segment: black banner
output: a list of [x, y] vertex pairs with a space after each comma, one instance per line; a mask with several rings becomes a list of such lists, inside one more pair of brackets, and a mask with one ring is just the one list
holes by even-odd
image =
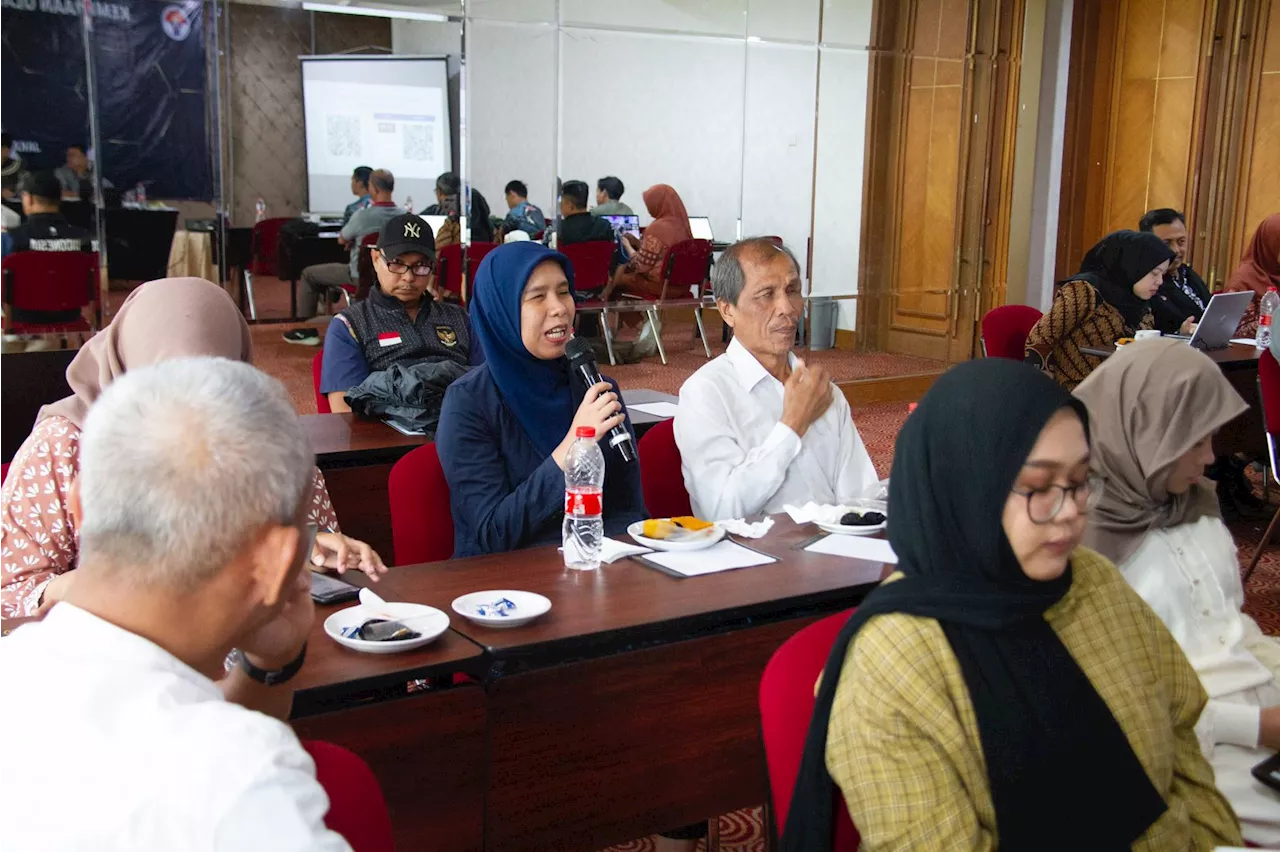
[[96, 165], [120, 192], [143, 183], [150, 198], [212, 200], [213, 186], [206, 123], [205, 9], [202, 0], [2, 0], [0, 74], [3, 78], [2, 128], [13, 137], [15, 151], [29, 170], [62, 166], [68, 144], [91, 144], [81, 16], [82, 4], [92, 9], [101, 152], [95, 152]]

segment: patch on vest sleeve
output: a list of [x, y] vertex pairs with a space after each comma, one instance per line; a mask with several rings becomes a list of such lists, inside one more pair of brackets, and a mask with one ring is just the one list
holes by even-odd
[[402, 342], [402, 338], [399, 332], [385, 332], [377, 334], [380, 347], [386, 347], [400, 345]]
[[456, 330], [448, 326], [442, 325], [437, 325], [435, 330], [440, 343], [447, 347], [455, 347], [458, 342]]

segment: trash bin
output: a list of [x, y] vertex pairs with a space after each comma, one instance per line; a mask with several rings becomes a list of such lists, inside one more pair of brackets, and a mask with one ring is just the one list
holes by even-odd
[[809, 299], [809, 316], [810, 326], [809, 349], [814, 350], [824, 350], [834, 348], [838, 311], [838, 304], [830, 297], [817, 296]]

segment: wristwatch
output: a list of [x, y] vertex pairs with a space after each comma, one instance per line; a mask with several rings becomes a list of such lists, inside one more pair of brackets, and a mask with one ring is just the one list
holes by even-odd
[[306, 643], [304, 643], [296, 658], [281, 669], [275, 670], [268, 670], [262, 669], [252, 664], [241, 649], [234, 649], [231, 655], [232, 662], [240, 667], [242, 671], [252, 679], [267, 686], [273, 686], [285, 683], [292, 679], [300, 670], [304, 663], [306, 655]]

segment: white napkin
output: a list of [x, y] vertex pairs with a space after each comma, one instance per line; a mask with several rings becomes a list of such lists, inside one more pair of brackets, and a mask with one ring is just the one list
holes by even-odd
[[756, 539], [762, 538], [772, 527], [774, 522], [772, 517], [766, 517], [761, 521], [753, 523], [748, 523], [743, 519], [733, 519], [715, 522], [716, 526], [724, 529], [727, 533], [745, 538]]
[[[602, 540], [601, 546], [600, 561], [605, 564], [611, 564], [616, 561], [630, 556], [651, 553], [651, 549], [637, 545], [625, 543], [605, 536]], [[563, 554], [563, 546], [558, 550]]]

